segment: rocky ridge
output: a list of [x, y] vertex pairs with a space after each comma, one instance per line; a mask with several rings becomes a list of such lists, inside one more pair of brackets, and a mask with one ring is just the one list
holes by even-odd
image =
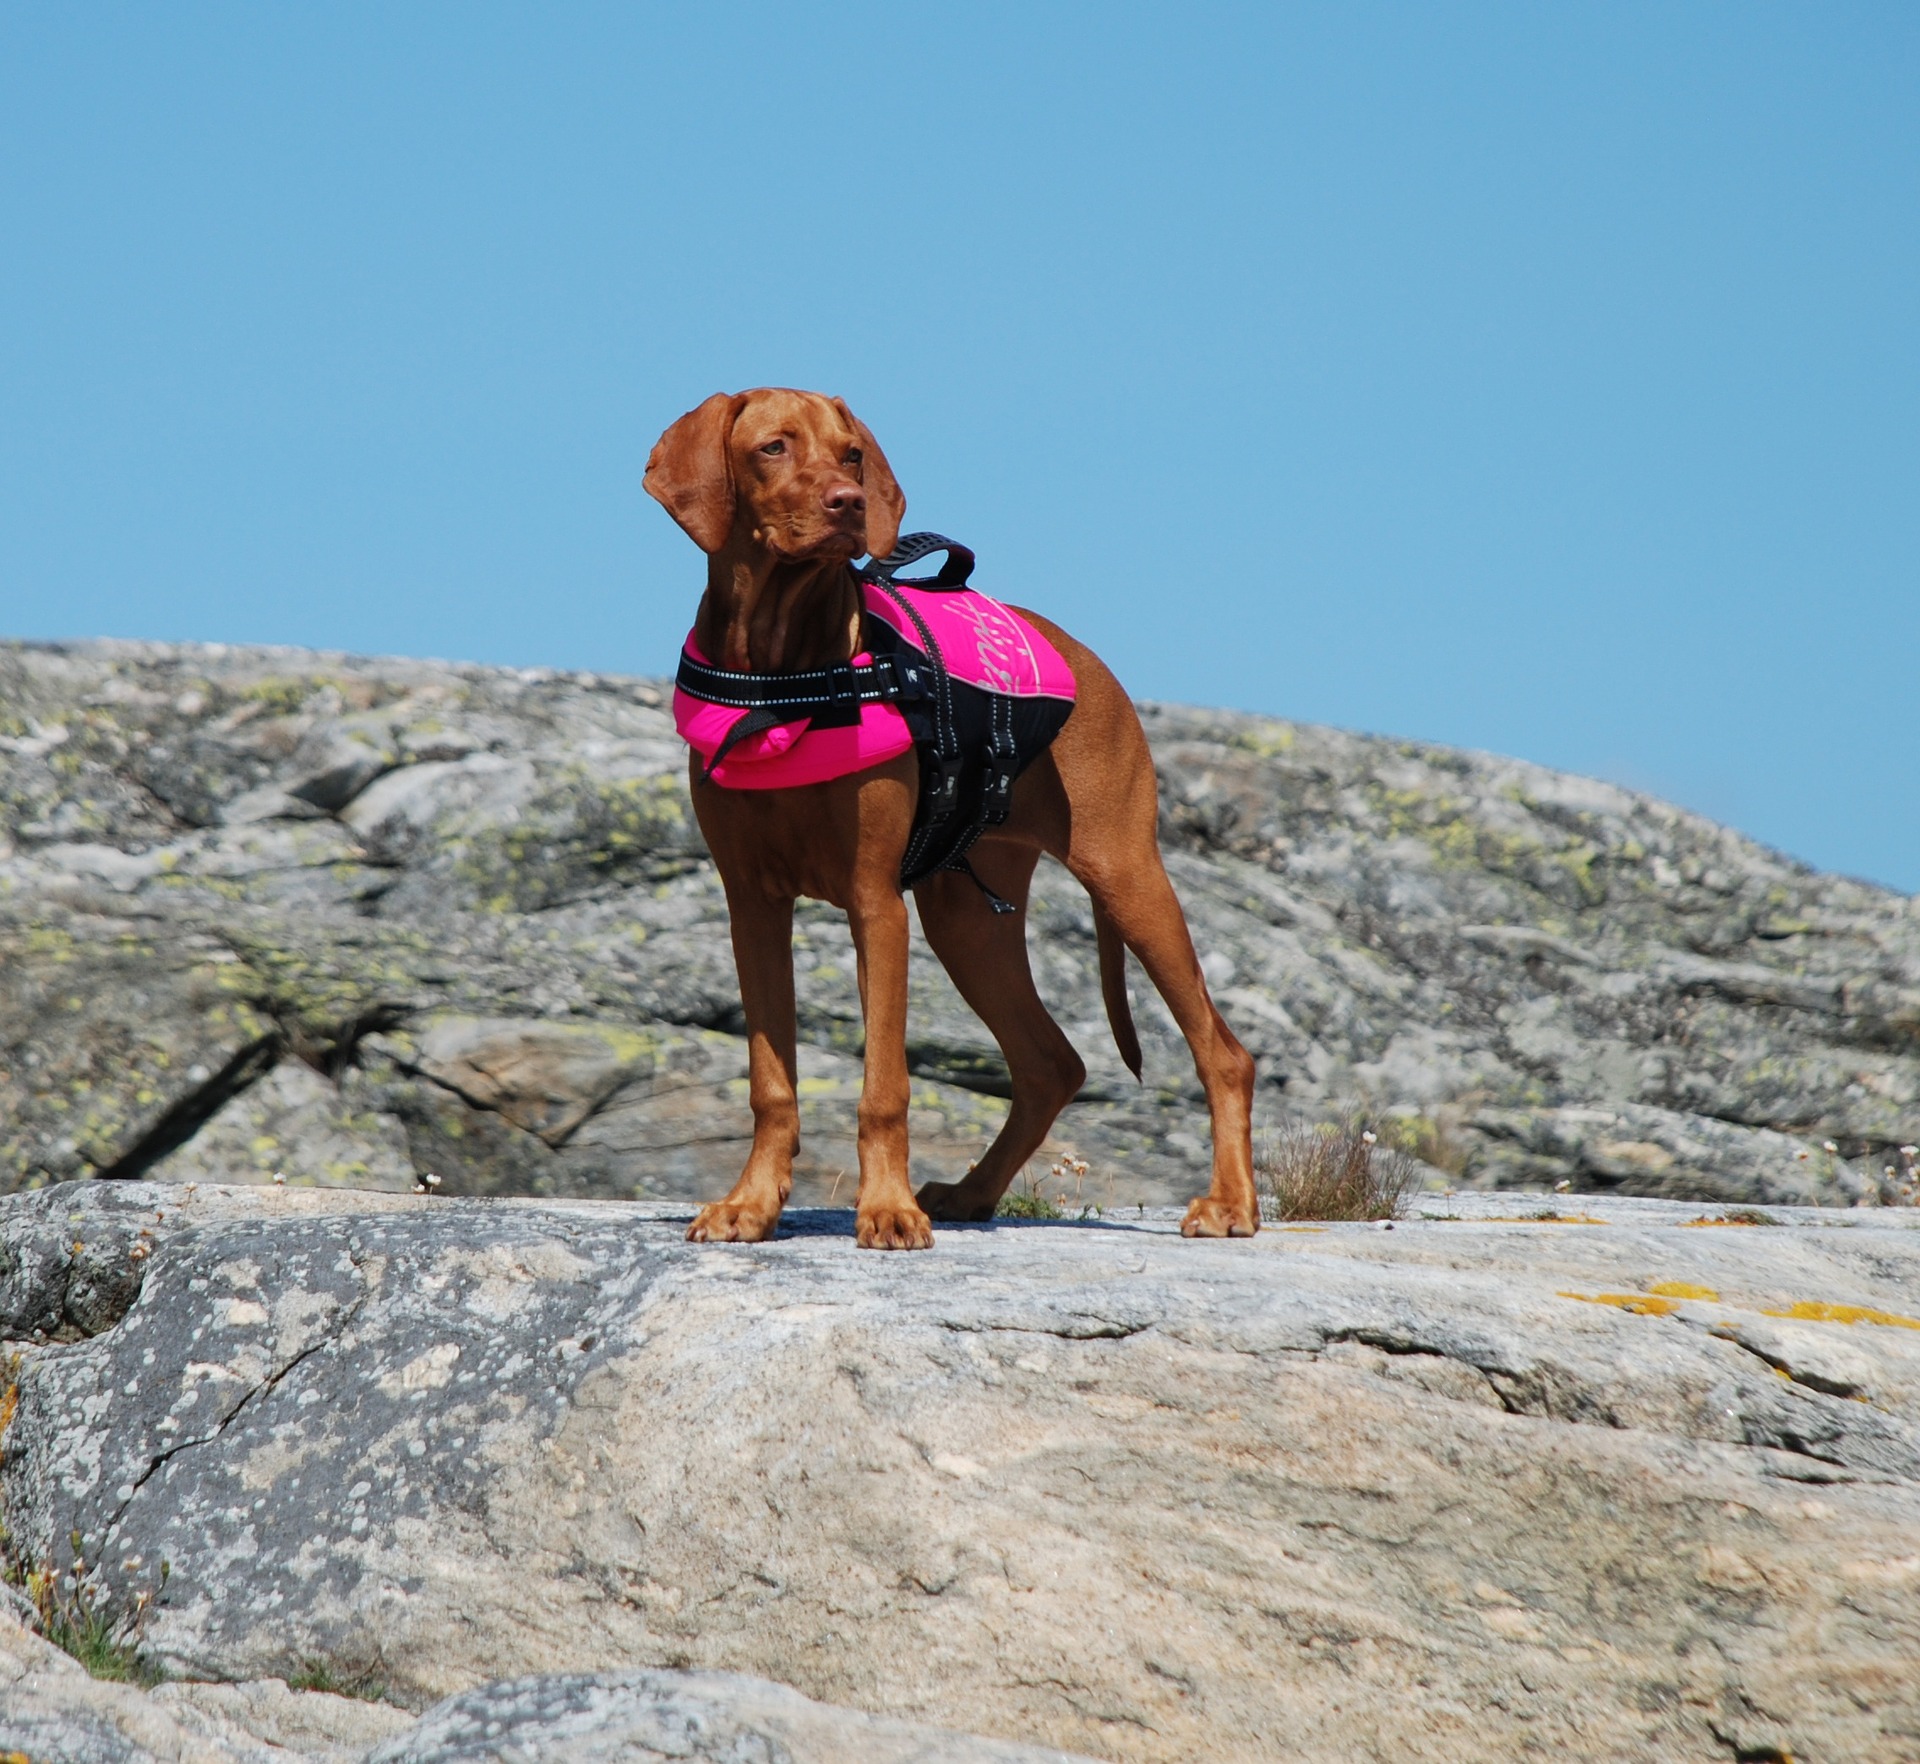
[[[406, 1191], [431, 1172], [446, 1193], [667, 1198], [721, 1192], [745, 1146], [744, 1057], [721, 893], [686, 807], [682, 751], [655, 682], [274, 650], [100, 642], [0, 646], [0, 1191], [95, 1175], [311, 1183]], [[1808, 870], [1714, 824], [1632, 792], [1502, 759], [1258, 718], [1149, 706], [1169, 860], [1223, 1008], [1261, 1063], [1263, 1112], [1365, 1109], [1446, 1184], [1823, 1204], [1898, 1197], [1920, 1125], [1920, 910], [1910, 898]], [[1149, 1083], [1137, 1088], [1112, 1051], [1100, 1013], [1090, 917], [1077, 885], [1047, 864], [1031, 909], [1036, 976], [1092, 1073], [1051, 1148], [1087, 1159], [1086, 1199], [1170, 1203], [1205, 1180], [1204, 1112], [1172, 1023], [1135, 976]], [[802, 911], [798, 928], [805, 1133], [799, 1199], [845, 1197], [862, 1035], [844, 924], [820, 907]], [[957, 1175], [993, 1132], [1007, 1082], [998, 1053], [921, 946], [913, 993], [914, 1145], [922, 1175]]]

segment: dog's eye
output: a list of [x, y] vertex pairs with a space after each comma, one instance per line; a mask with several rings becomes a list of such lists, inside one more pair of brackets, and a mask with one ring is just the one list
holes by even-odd
[[856, 447], [849, 450], [845, 458], [845, 464], [852, 466], [859, 465], [863, 459], [862, 450]]
[[785, 453], [786, 447], [784, 440], [776, 439], [761, 446], [758, 450], [761, 454], [768, 456], [777, 456]]

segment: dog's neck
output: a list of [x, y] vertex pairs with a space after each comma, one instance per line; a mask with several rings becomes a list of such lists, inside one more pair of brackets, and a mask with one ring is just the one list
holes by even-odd
[[695, 624], [696, 642], [713, 665], [741, 672], [777, 672], [816, 668], [848, 660], [858, 649], [861, 603], [857, 579], [847, 561], [783, 560], [756, 546], [750, 551], [723, 550], [708, 557], [708, 581]]

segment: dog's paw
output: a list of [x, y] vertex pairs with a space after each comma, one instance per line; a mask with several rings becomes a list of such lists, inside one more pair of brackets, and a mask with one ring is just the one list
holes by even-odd
[[695, 1242], [757, 1242], [772, 1238], [778, 1223], [778, 1209], [770, 1214], [761, 1209], [723, 1201], [703, 1206], [687, 1230], [687, 1240]]
[[1191, 1237], [1250, 1237], [1257, 1232], [1259, 1224], [1257, 1202], [1233, 1203], [1203, 1195], [1191, 1202], [1181, 1225], [1182, 1236]]
[[966, 1194], [964, 1184], [929, 1182], [920, 1187], [915, 1197], [919, 1205], [930, 1218], [950, 1222], [983, 1222], [993, 1218], [997, 1202]]
[[932, 1247], [933, 1237], [929, 1217], [916, 1204], [904, 1206], [880, 1207], [858, 1213], [856, 1221], [856, 1240], [859, 1247], [879, 1249], [927, 1249]]

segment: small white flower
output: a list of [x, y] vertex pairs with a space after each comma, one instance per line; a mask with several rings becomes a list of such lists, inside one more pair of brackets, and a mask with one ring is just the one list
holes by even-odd
[[279, 1171], [275, 1171], [272, 1176], [272, 1182], [276, 1185], [281, 1186], [285, 1186], [286, 1178], [284, 1172]]
[[1802, 1149], [1795, 1153], [1796, 1161], [1809, 1161], [1810, 1154], [1806, 1149]]
[[1823, 1149], [1830, 1154], [1837, 1154], [1839, 1149], [1836, 1142], [1830, 1140], [1823, 1143]]
[[424, 1182], [427, 1187], [432, 1188], [439, 1186], [442, 1180], [440, 1176], [429, 1172], [424, 1178]]
[[1370, 1146], [1378, 1142], [1376, 1134], [1369, 1130], [1362, 1133], [1361, 1138], [1363, 1143]]

